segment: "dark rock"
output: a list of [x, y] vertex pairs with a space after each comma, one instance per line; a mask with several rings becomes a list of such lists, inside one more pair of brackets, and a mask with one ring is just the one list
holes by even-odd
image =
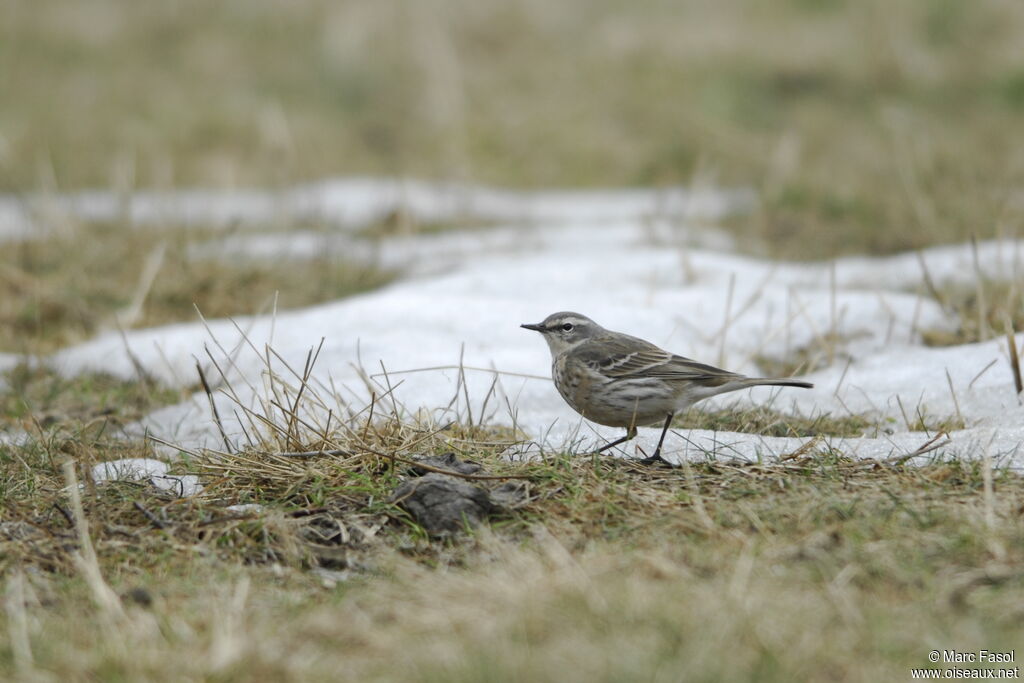
[[144, 587], [141, 586], [132, 588], [124, 594], [124, 599], [133, 604], [146, 608], [151, 607], [154, 601], [152, 594]]
[[452, 475], [429, 471], [422, 467], [410, 466], [410, 473], [419, 477], [405, 482], [396, 489], [390, 500], [406, 510], [431, 536], [448, 536], [469, 527], [473, 528], [492, 515], [519, 507], [528, 498], [526, 485], [521, 482], [508, 482], [495, 487], [472, 480], [462, 479], [455, 475], [487, 475], [479, 463], [460, 460], [453, 452], [438, 456], [430, 456], [418, 459], [418, 463], [432, 468], [450, 471]]
[[406, 510], [433, 536], [444, 536], [456, 533], [467, 526], [476, 527], [496, 508], [487, 489], [453, 477], [436, 473], [430, 473], [418, 478], [407, 481], [396, 489], [391, 500]]

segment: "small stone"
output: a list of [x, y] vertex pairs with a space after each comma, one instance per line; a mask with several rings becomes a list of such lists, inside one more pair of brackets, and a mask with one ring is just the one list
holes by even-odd
[[467, 526], [475, 527], [495, 509], [488, 490], [453, 477], [436, 473], [430, 473], [422, 477], [405, 482], [394, 493], [391, 500], [409, 512], [418, 523], [432, 536], [447, 536], [462, 530]]
[[150, 608], [154, 602], [152, 594], [145, 588], [140, 586], [131, 589], [123, 596], [126, 600], [141, 607]]
[[509, 481], [495, 488], [490, 491], [490, 498], [493, 505], [497, 508], [508, 510], [514, 509], [525, 503], [528, 497], [526, 484], [521, 481]]

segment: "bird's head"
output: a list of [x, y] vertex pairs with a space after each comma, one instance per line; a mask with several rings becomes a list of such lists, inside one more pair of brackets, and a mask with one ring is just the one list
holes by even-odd
[[569, 350], [604, 331], [602, 327], [584, 315], [573, 312], [559, 312], [550, 315], [541, 322], [536, 324], [524, 324], [520, 327], [542, 333], [554, 357]]

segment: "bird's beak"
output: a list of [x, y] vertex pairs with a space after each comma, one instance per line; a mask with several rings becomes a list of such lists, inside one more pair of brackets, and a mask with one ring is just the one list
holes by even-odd
[[526, 329], [539, 332], [543, 330], [542, 324], [523, 324], [519, 327]]

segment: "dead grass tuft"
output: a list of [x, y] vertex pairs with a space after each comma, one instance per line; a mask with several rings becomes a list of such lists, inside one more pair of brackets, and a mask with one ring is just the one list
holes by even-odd
[[[988, 476], [980, 464], [939, 460], [919, 466], [858, 460], [821, 448], [778, 463], [703, 462], [681, 470], [658, 470], [615, 459], [562, 455], [512, 466], [495, 447], [479, 447], [473, 455], [488, 469], [529, 476], [530, 498], [524, 506], [474, 534], [434, 542], [381, 497], [406, 471], [375, 455], [283, 457], [245, 452], [184, 466], [203, 475], [208, 489], [196, 499], [175, 499], [141, 484], [111, 483], [83, 488], [83, 507], [102, 572], [127, 609], [126, 617], [110, 626], [80, 585], [73, 556], [79, 542], [56, 465], [41, 457], [29, 463], [45, 484], [29, 495], [7, 494], [0, 540], [3, 573], [29, 570], [32, 594], [52, 596], [39, 603], [19, 597], [32, 666], [51, 672], [122, 672], [162, 680], [171, 660], [177, 675], [317, 677], [342, 670], [352, 679], [463, 680], [518, 678], [549, 680], [569, 662], [590, 679], [615, 671], [626, 679], [685, 669], [708, 679], [810, 680], [890, 678], [903, 667], [920, 665], [938, 633], [981, 647], [1008, 647], [1022, 635], [1022, 623], [1011, 605], [1024, 604], [1023, 543], [1015, 503], [1024, 493], [1024, 477], [998, 467]], [[425, 433], [384, 419], [376, 425], [383, 438], [413, 443]], [[740, 655], [710, 657], [707, 649], [726, 636]], [[5, 479], [25, 476], [0, 447]], [[262, 509], [231, 513], [225, 502], [258, 502]], [[177, 624], [175, 630], [139, 628], [138, 619]], [[11, 671], [12, 659], [0, 644], [0, 671]], [[231, 602], [240, 586], [251, 584], [241, 603]], [[125, 648], [104, 646], [113, 634]], [[237, 614], [228, 631], [221, 615]]]
[[922, 332], [923, 341], [930, 346], [958, 345], [984, 341], [1003, 334], [1024, 329], [1024, 298], [1021, 291], [1021, 284], [1012, 280], [982, 278], [973, 286], [963, 285], [957, 286], [947, 285], [938, 289], [934, 294], [942, 305], [958, 323], [956, 330], [926, 330]]
[[886, 427], [877, 421], [861, 415], [834, 416], [824, 413], [811, 416], [787, 415], [765, 406], [741, 407], [734, 405], [711, 411], [695, 408], [676, 418], [673, 423], [674, 427], [684, 429], [697, 429], [726, 432], [734, 432], [779, 437], [802, 437], [827, 436], [852, 437], [876, 435]]

